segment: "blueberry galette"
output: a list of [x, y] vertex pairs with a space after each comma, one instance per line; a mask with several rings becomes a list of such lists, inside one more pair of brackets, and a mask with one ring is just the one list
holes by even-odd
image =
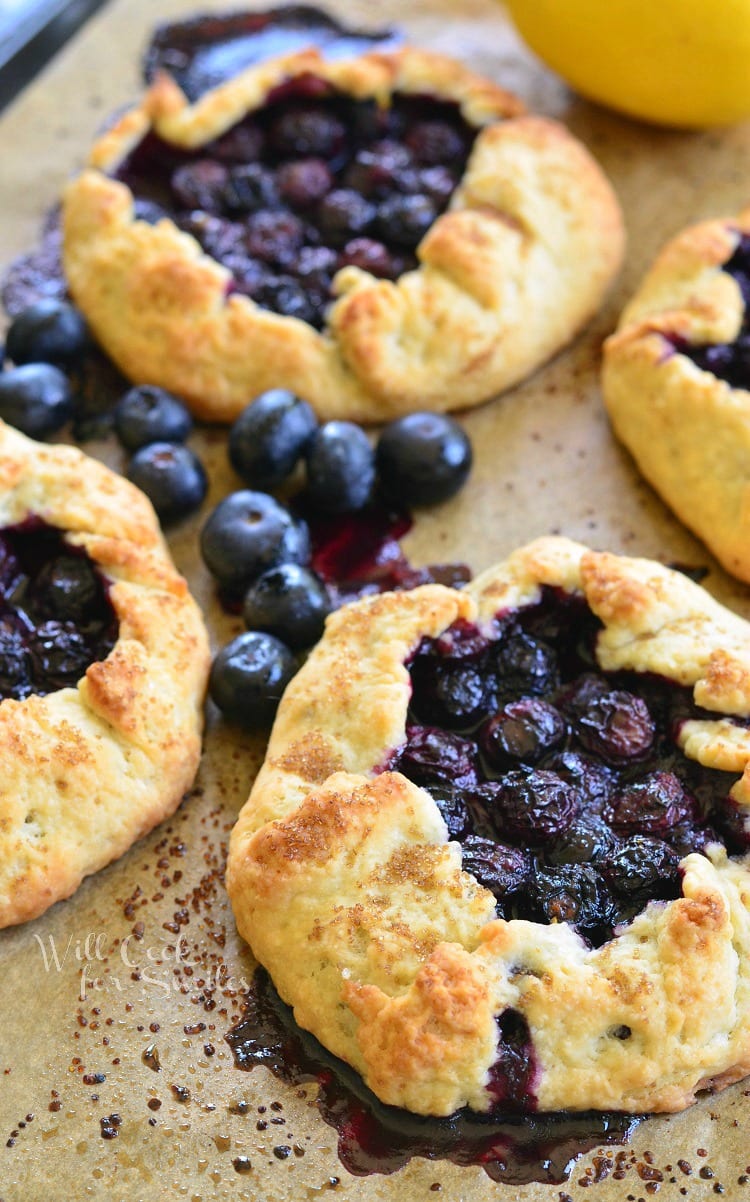
[[207, 638], [199, 612], [171, 563], [149, 502], [130, 483], [72, 447], [36, 444], [0, 422], [0, 927], [33, 918], [77, 888], [83, 878], [111, 861], [176, 808], [195, 775], [200, 753], [203, 695], [208, 668]]
[[64, 264], [72, 294], [108, 355], [136, 382], [161, 385], [187, 398], [198, 416], [230, 422], [260, 391], [286, 386], [309, 401], [321, 417], [379, 421], [416, 409], [457, 409], [476, 404], [522, 378], [566, 343], [595, 310], [621, 259], [623, 239], [619, 207], [608, 183], [586, 150], [559, 124], [525, 114], [515, 97], [448, 58], [410, 49], [327, 62], [312, 50], [256, 65], [190, 104], [173, 80], [161, 74], [140, 103], [95, 143], [87, 170], [69, 185], [64, 200]]
[[580, 1109], [679, 1110], [702, 1088], [723, 1086], [750, 1072], [750, 872], [744, 856], [749, 845], [750, 627], [686, 577], [651, 561], [595, 553], [565, 538], [533, 542], [459, 592], [436, 584], [358, 601], [329, 617], [325, 636], [285, 692], [262, 770], [232, 835], [227, 881], [239, 927], [301, 1024], [359, 1071], [381, 1100], [422, 1113], [446, 1115], [465, 1105], [480, 1111]]
[[750, 208], [736, 217], [707, 221], [684, 230], [663, 249], [624, 312], [616, 333], [605, 343], [603, 394], [616, 433], [633, 455], [641, 471], [681, 520], [699, 536], [730, 573], [750, 582], [750, 268]]

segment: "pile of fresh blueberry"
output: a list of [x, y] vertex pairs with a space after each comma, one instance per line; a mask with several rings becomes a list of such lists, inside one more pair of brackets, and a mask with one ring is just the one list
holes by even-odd
[[167, 215], [198, 240], [205, 251], [232, 271], [231, 290], [251, 297], [260, 306], [321, 328], [332, 296], [332, 279], [341, 267], [356, 266], [379, 278], [392, 279], [416, 265], [415, 248], [447, 205], [463, 173], [476, 133], [464, 120], [457, 105], [422, 96], [396, 95], [389, 106], [350, 99], [311, 75], [278, 86], [266, 106], [250, 114], [217, 139], [194, 152], [186, 152], [149, 134], [117, 171], [136, 197], [136, 216], [151, 223]]
[[750, 849], [750, 835], [729, 792], [734, 778], [685, 758], [674, 740], [684, 720], [709, 717], [694, 704], [691, 690], [664, 678], [644, 674], [602, 672], [595, 659], [595, 639], [602, 626], [581, 598], [546, 588], [539, 604], [500, 617], [492, 639], [470, 624], [459, 622], [438, 639], [424, 641], [410, 663], [412, 693], [405, 744], [383, 765], [428, 788], [442, 812], [451, 837], [463, 843], [463, 866], [496, 895], [499, 916], [543, 922], [568, 921], [594, 946], [610, 938], [616, 926], [640, 912], [650, 900], [678, 898], [681, 889], [680, 858], [722, 841], [733, 854]]
[[[320, 425], [309, 405], [289, 391], [277, 389], [262, 394], [246, 408], [230, 430], [228, 449], [231, 463], [248, 487], [227, 496], [210, 514], [201, 533], [201, 555], [226, 598], [240, 599], [247, 630], [218, 654], [211, 673], [210, 695], [228, 718], [250, 725], [266, 722], [273, 714], [284, 687], [298, 667], [295, 654], [318, 640], [333, 602], [325, 584], [311, 568], [312, 547], [308, 523], [299, 515], [302, 511], [312, 520], [363, 510], [376, 492], [399, 504], [432, 504], [448, 498], [463, 485], [471, 465], [471, 446], [465, 433], [455, 420], [432, 413], [411, 414], [385, 427], [374, 449], [364, 430], [350, 422], [333, 421]], [[284, 486], [304, 460], [304, 485], [289, 509], [265, 490]]]
[[[77, 371], [94, 349], [84, 318], [72, 304], [57, 300], [41, 300], [21, 311], [8, 327], [4, 357], [15, 364], [0, 374], [0, 417], [32, 438], [44, 438], [59, 432], [74, 416], [78, 400], [75, 384]], [[130, 389], [115, 406], [113, 417], [115, 431], [123, 447], [133, 455], [126, 475], [148, 495], [160, 519], [166, 524], [193, 512], [204, 501], [208, 481], [201, 461], [184, 443], [192, 429], [192, 418], [182, 401], [158, 387], [142, 386]]]

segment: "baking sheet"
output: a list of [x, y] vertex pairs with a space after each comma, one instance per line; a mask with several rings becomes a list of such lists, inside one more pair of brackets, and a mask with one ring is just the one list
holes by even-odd
[[[239, 1015], [253, 960], [237, 939], [221, 881], [227, 836], [261, 759], [262, 739], [225, 728], [211, 712], [198, 788], [175, 817], [35, 923], [0, 933], [0, 1202], [70, 1199], [249, 1199], [270, 1202], [334, 1196], [360, 1201], [530, 1199], [549, 1202], [663, 1199], [750, 1198], [749, 1092], [741, 1084], [679, 1116], [650, 1119], [639, 1127], [629, 1145], [582, 1157], [564, 1185], [502, 1186], [480, 1170], [417, 1158], [393, 1176], [353, 1177], [337, 1160], [335, 1131], [322, 1121], [314, 1104], [315, 1089], [290, 1089], [259, 1068], [247, 1074], [235, 1069], [223, 1036]], [[353, 23], [398, 22], [419, 42], [452, 53], [519, 93], [532, 108], [565, 120], [608, 170], [624, 206], [630, 244], [626, 268], [601, 313], [572, 347], [511, 394], [465, 417], [477, 458], [470, 484], [452, 502], [421, 515], [404, 545], [415, 563], [465, 559], [477, 572], [533, 536], [556, 531], [613, 550], [710, 568], [705, 586], [731, 608], [750, 617], [750, 591], [725, 575], [639, 479], [630, 460], [613, 440], [601, 404], [596, 375], [601, 342], [658, 246], [688, 221], [735, 211], [748, 200], [749, 124], [704, 135], [662, 131], [627, 121], [575, 98], [521, 48], [499, 5], [487, 0], [364, 3], [328, 0], [330, 11]], [[41, 216], [71, 172], [83, 163], [88, 145], [104, 116], [133, 97], [139, 89], [139, 60], [154, 22], [191, 14], [197, 6], [174, 0], [113, 0], [0, 120], [0, 263], [35, 243]], [[169, 536], [173, 554], [205, 609], [215, 647], [239, 631], [239, 622], [221, 613], [195, 549], [200, 516]], [[212, 477], [207, 509], [236, 484], [226, 464], [224, 435], [206, 429], [194, 439]], [[111, 441], [87, 446], [116, 467], [123, 465]], [[206, 0], [201, 9], [223, 11], [226, 5]], [[237, 1172], [238, 1157], [250, 1159], [250, 1171]]]

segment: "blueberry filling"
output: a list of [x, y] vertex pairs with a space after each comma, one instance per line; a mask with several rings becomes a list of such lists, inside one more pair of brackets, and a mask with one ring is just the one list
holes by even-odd
[[66, 543], [60, 531], [35, 517], [19, 525], [0, 530], [0, 697], [21, 700], [32, 694], [44, 695], [66, 687], [74, 687], [91, 664], [109, 655], [118, 637], [118, 624], [106, 583], [85, 552]]
[[738, 808], [728, 795], [735, 778], [685, 758], [675, 742], [681, 723], [691, 718], [717, 718], [693, 704], [692, 691], [657, 675], [602, 671], [595, 660], [595, 639], [602, 625], [580, 598], [546, 587], [538, 604], [500, 617], [492, 640], [460, 621], [437, 639], [423, 641], [409, 663], [412, 687], [405, 744], [387, 765], [432, 792], [452, 836], [463, 843], [464, 867], [494, 893], [500, 917], [571, 923], [588, 943], [598, 947], [653, 900], [670, 900], [681, 893], [680, 859], [691, 851], [704, 852], [709, 844], [723, 841], [731, 855], [747, 851], [750, 840]]
[[733, 277], [739, 285], [745, 305], [743, 321], [736, 340], [731, 343], [720, 343], [698, 346], [678, 346], [679, 351], [700, 368], [727, 382], [733, 388], [750, 389], [750, 235], [742, 234], [734, 252], [722, 269]]
[[457, 105], [424, 96], [395, 95], [389, 107], [352, 99], [309, 75], [277, 87], [263, 107], [196, 152], [183, 151], [150, 133], [116, 173], [135, 194], [137, 215], [151, 222], [167, 214], [232, 272], [231, 290], [251, 297], [261, 307], [323, 327], [334, 275], [342, 266], [356, 266], [382, 279], [393, 279], [416, 265], [415, 248], [434, 221], [445, 209], [463, 173], [476, 133], [464, 120]]

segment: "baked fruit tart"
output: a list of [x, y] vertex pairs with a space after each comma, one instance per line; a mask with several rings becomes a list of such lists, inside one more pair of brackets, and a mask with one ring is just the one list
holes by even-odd
[[186, 398], [199, 418], [231, 422], [255, 395], [271, 387], [287, 387], [311, 403], [321, 418], [379, 422], [413, 410], [466, 408], [517, 382], [562, 347], [595, 312], [623, 254], [620, 210], [609, 183], [584, 147], [556, 122], [526, 114], [517, 98], [449, 58], [411, 48], [328, 62], [309, 50], [255, 65], [190, 104], [172, 78], [161, 73], [142, 99], [94, 144], [87, 169], [68, 186], [64, 200], [64, 265], [71, 293], [104, 349], [132, 381], [162, 386]]
[[603, 393], [615, 432], [633, 456], [641, 472], [686, 525], [699, 536], [728, 572], [750, 582], [750, 238], [750, 207], [736, 216], [706, 221], [684, 230], [662, 250], [622, 315], [617, 332], [604, 344]]
[[328, 618], [326, 633], [284, 695], [261, 772], [232, 834], [227, 881], [239, 929], [303, 1027], [359, 1071], [379, 1099], [420, 1113], [446, 1116], [464, 1106], [480, 1111], [603, 1109], [673, 1111], [689, 1106], [699, 1090], [720, 1088], [750, 1072], [750, 872], [748, 864], [750, 785], [750, 628], [684, 575], [653, 562], [594, 552], [567, 539], [543, 538], [519, 550], [461, 591], [435, 585], [360, 600]]
[[207, 637], [199, 611], [171, 562], [150, 503], [132, 484], [73, 447], [37, 444], [0, 422], [0, 927], [33, 918], [76, 889], [84, 877], [107, 864], [174, 810], [193, 781], [200, 754], [203, 697], [209, 664]]

